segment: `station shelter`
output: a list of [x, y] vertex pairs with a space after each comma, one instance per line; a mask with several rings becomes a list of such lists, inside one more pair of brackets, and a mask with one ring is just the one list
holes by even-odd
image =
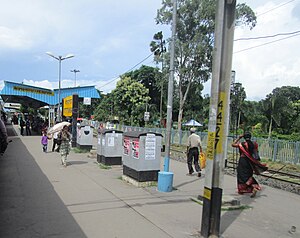
[[[18, 83], [6, 81], [4, 81], [4, 86], [0, 93], [0, 95], [4, 103], [17, 103], [33, 108], [37, 109], [45, 106], [49, 106], [49, 124], [51, 121], [51, 125], [54, 121], [55, 115], [55, 110], [59, 106], [59, 89], [54, 89], [54, 90], [28, 85], [22, 83]], [[78, 95], [79, 100], [83, 100], [85, 98], [95, 99], [100, 98], [99, 94], [95, 87], [96, 86], [85, 86], [79, 87], [60, 88], [60, 100], [68, 96], [76, 94]], [[62, 100], [60, 103], [62, 106]]]

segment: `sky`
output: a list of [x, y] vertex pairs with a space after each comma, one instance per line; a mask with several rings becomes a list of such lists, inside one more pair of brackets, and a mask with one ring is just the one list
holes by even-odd
[[[58, 61], [45, 53], [50, 52], [56, 56], [74, 55], [74, 57], [62, 61], [61, 82], [61, 88], [92, 85], [106, 93], [114, 89], [119, 76], [128, 71], [139, 68], [142, 64], [156, 67], [148, 45], [156, 32], [163, 31], [164, 37], [169, 37], [171, 33], [171, 26], [156, 25], [155, 19], [157, 11], [161, 6], [161, 0], [116, 0], [112, 1], [100, 0], [42, 0], [12, 0], [8, 1], [0, 0], [1, 5], [0, 12], [0, 89], [5, 81], [9, 81], [27, 84], [51, 89], [58, 88]], [[297, 44], [300, 40], [300, 35], [289, 35], [290, 38], [271, 43], [269, 42], [281, 39], [287, 36], [234, 42], [234, 49], [232, 69], [236, 71], [236, 82], [242, 83], [247, 95], [247, 100], [260, 100], [265, 98], [274, 88], [284, 86], [299, 86], [300, 72], [300, 48]], [[245, 3], [251, 7], [257, 15], [257, 25], [252, 31], [245, 27], [237, 27], [235, 31], [235, 39], [275, 35], [279, 33], [288, 33], [300, 30], [300, 0], [244, 0], [237, 3]], [[210, 92], [210, 80], [205, 85], [204, 94]], [[74, 69], [79, 70], [76, 74], [70, 71]]]

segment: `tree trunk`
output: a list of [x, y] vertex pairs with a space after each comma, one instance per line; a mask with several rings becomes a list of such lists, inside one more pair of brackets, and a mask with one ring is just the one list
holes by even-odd
[[181, 125], [183, 114], [183, 109], [187, 96], [188, 93], [190, 88], [191, 82], [190, 80], [187, 86], [186, 90], [183, 97], [183, 94], [181, 85], [179, 82], [179, 96], [180, 94], [179, 100], [180, 98], [179, 106], [178, 123], [178, 130], [181, 131], [182, 125]]
[[182, 122], [183, 109], [179, 109], [178, 120], [178, 131], [180, 131], [182, 127], [182, 124], [181, 126]]
[[271, 118], [269, 128], [268, 140], [272, 139], [271, 138], [272, 132], [272, 115]]

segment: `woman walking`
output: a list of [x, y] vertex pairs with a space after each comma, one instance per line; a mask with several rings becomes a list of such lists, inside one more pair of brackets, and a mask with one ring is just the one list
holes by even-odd
[[61, 157], [61, 161], [63, 166], [66, 167], [67, 165], [67, 156], [69, 155], [70, 149], [70, 145], [71, 135], [68, 130], [68, 126], [66, 125], [65, 125], [60, 133], [59, 137], [61, 137], [60, 151]]
[[[244, 135], [240, 135], [232, 144], [232, 147], [235, 147], [239, 149], [240, 157], [238, 162], [237, 171], [237, 175], [238, 193], [241, 194], [247, 193], [251, 193], [251, 197], [255, 197], [258, 190], [262, 190], [260, 186], [253, 176], [254, 173], [259, 174], [264, 171], [268, 169], [265, 165], [260, 163], [258, 155], [258, 143], [251, 141], [251, 132], [245, 132]], [[239, 142], [243, 138], [246, 140], [243, 142]]]

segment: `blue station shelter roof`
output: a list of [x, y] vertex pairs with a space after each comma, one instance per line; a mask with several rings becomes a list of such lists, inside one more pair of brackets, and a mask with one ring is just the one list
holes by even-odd
[[[27, 85], [26, 84], [4, 81], [4, 86], [0, 93], [0, 97], [1, 96], [4, 102], [13, 103], [20, 103], [30, 107], [37, 108], [48, 105], [58, 105], [58, 95], [59, 89], [54, 89], [54, 90], [38, 87]], [[85, 86], [81, 87], [62, 88], [60, 89], [61, 99], [74, 94], [78, 94], [78, 98], [83, 98], [87, 97], [96, 99], [101, 97], [99, 94], [95, 87], [96, 86]]]

